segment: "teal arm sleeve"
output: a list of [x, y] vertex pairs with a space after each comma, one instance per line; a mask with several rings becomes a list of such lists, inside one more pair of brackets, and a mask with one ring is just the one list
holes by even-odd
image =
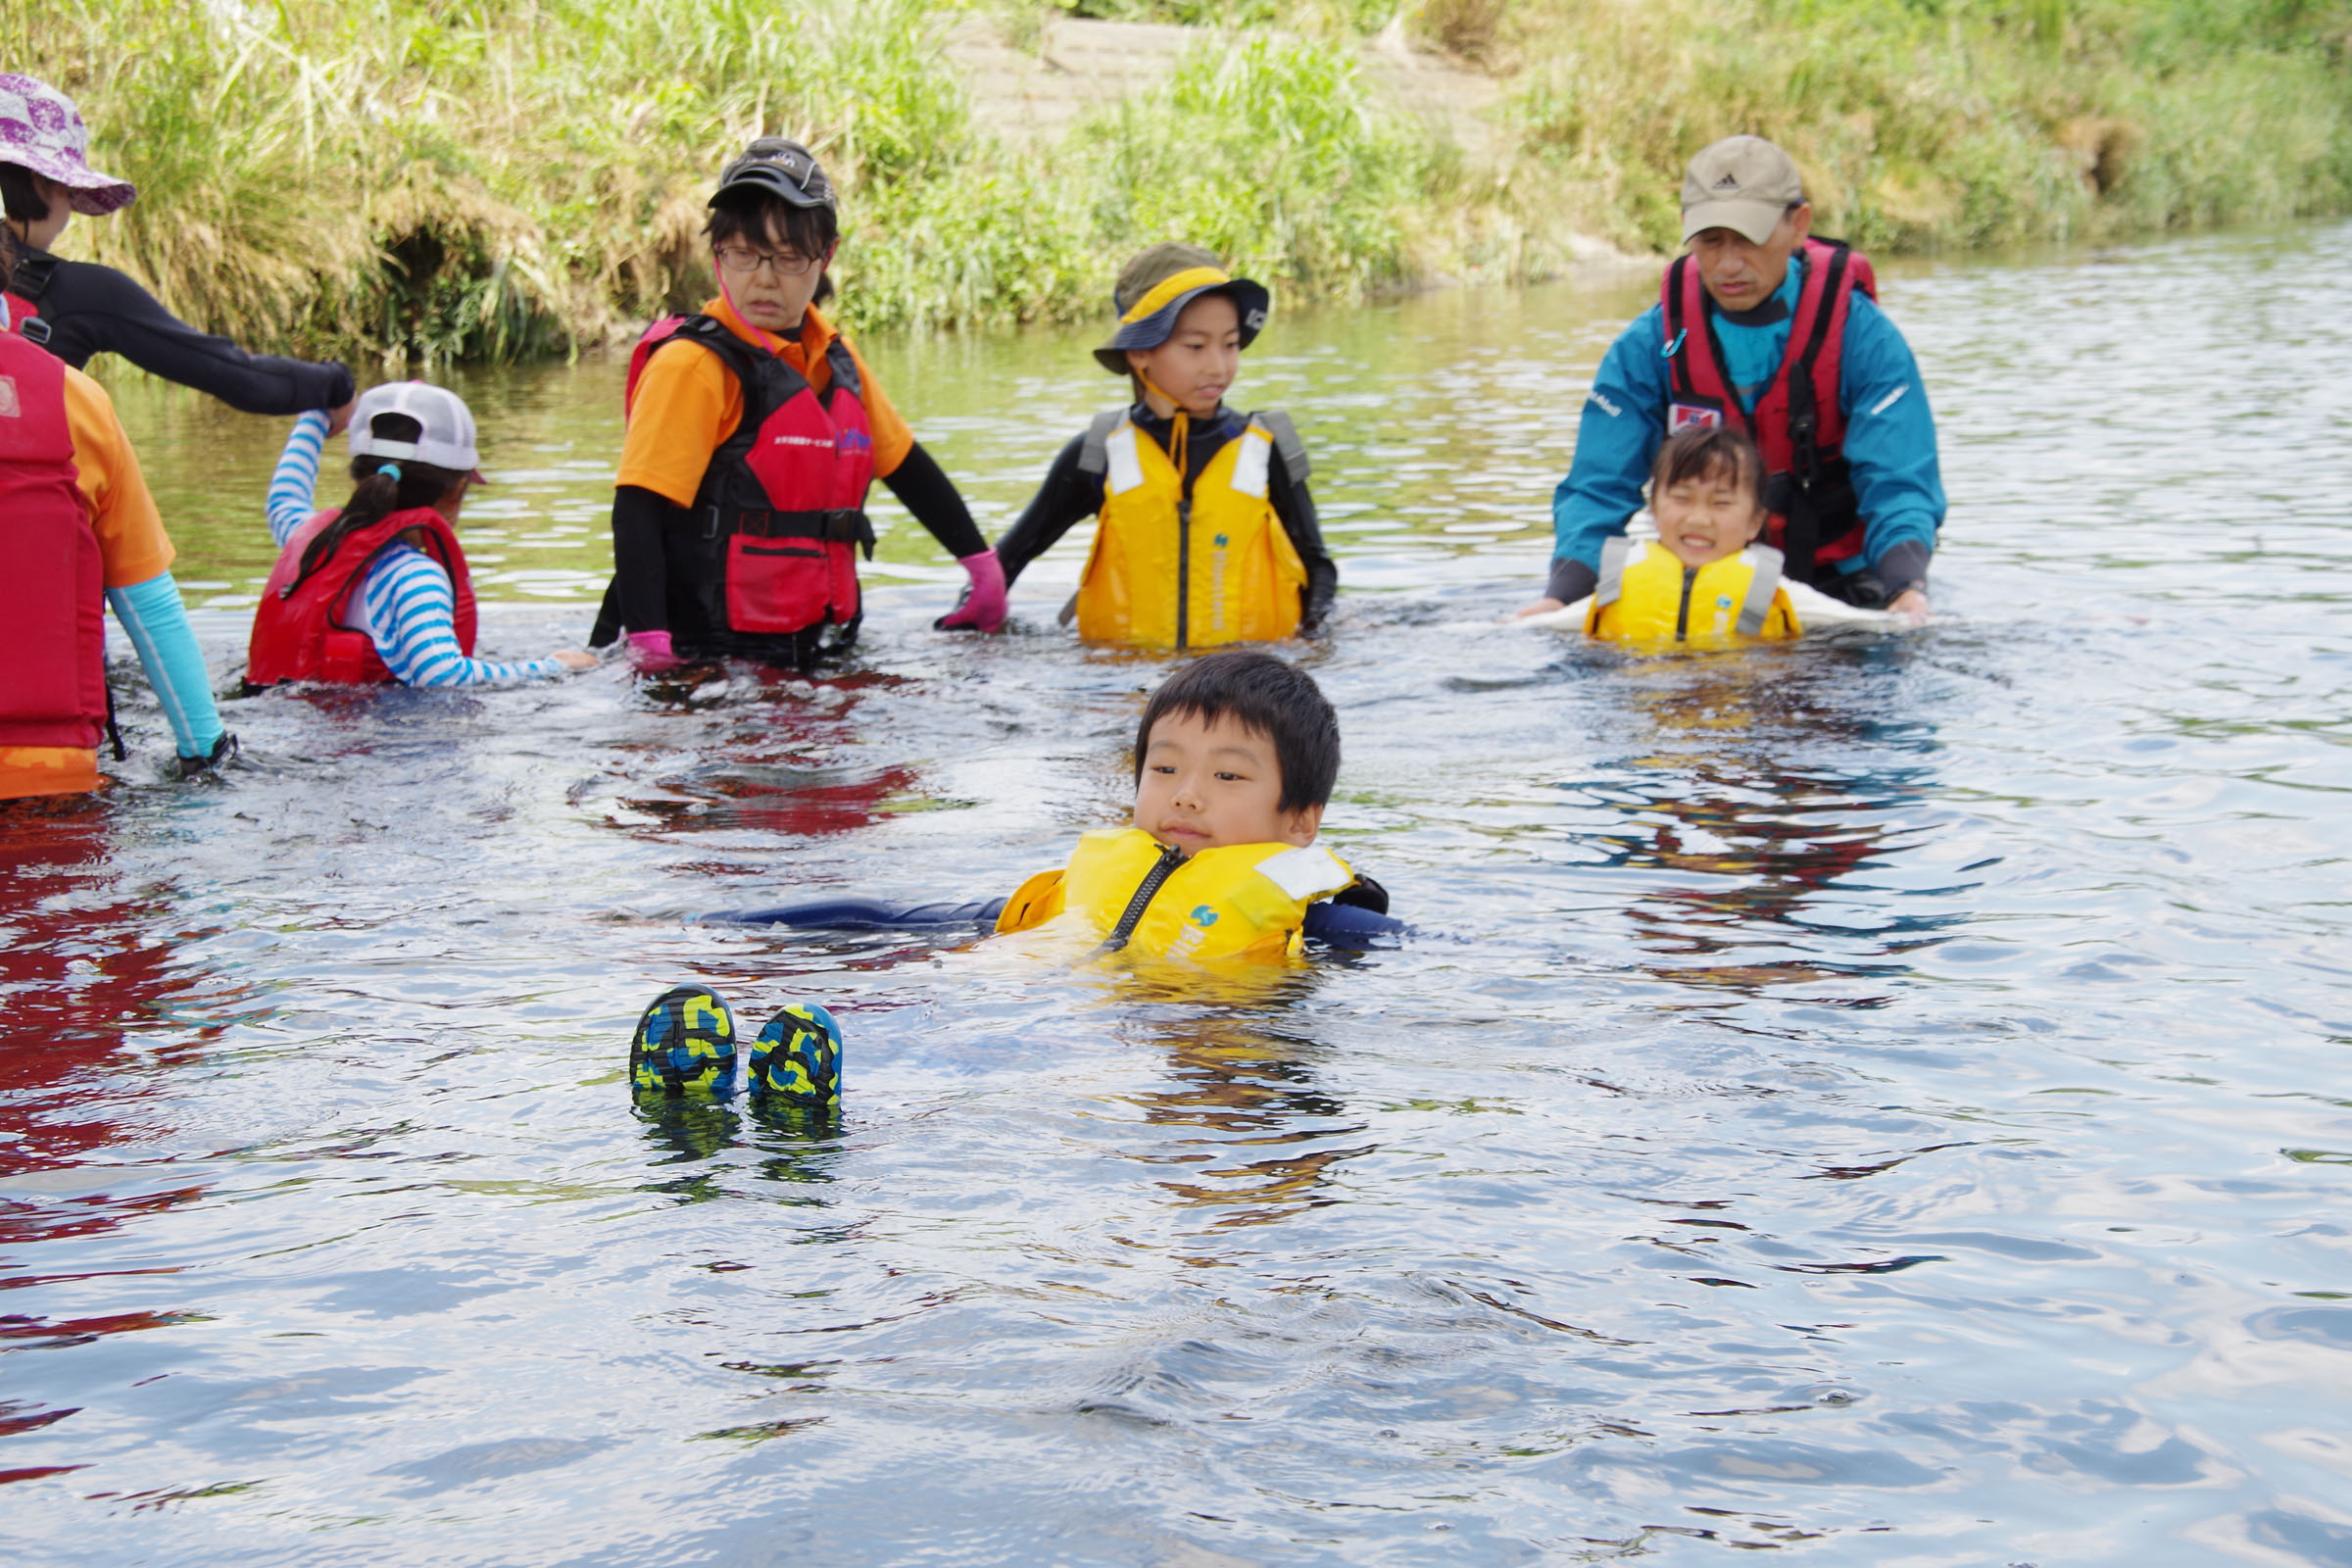
[[171, 726], [178, 755], [188, 758], [208, 757], [224, 732], [209, 683], [209, 672], [185, 612], [176, 583], [168, 571], [142, 583], [106, 590], [106, 600], [132, 642]]

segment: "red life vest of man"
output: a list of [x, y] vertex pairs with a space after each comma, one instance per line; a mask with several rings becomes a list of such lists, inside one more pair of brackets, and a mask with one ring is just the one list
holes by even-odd
[[1784, 552], [1786, 575], [1810, 582], [1821, 568], [1859, 555], [1865, 534], [1841, 450], [1847, 418], [1838, 399], [1843, 338], [1855, 288], [1876, 299], [1875, 274], [1868, 260], [1841, 243], [1809, 238], [1803, 244], [1802, 282], [1782, 363], [1749, 412], [1728, 377], [1698, 269], [1687, 254], [1668, 268], [1660, 292], [1671, 385], [1667, 433], [1728, 421], [1756, 440], [1766, 467], [1765, 501], [1770, 514], [1763, 540]]
[[425, 530], [425, 550], [439, 560], [453, 584], [454, 632], [465, 656], [472, 657], [476, 635], [476, 606], [463, 550], [450, 522], [431, 507], [399, 510], [341, 538], [328, 558], [306, 576], [300, 564], [308, 545], [341, 515], [338, 508], [322, 511], [304, 523], [287, 542], [268, 581], [253, 625], [246, 681], [260, 687], [297, 679], [374, 685], [397, 679], [380, 658], [371, 636], [349, 625], [351, 600], [362, 590], [368, 566], [407, 529]]
[[[782, 357], [753, 348], [712, 316], [667, 318], [651, 325], [633, 352], [624, 396], [632, 402], [644, 365], [653, 353], [676, 342], [695, 343], [726, 363], [743, 388], [744, 414], [735, 430], [711, 457], [693, 506], [672, 513], [663, 536], [669, 632], [678, 651], [789, 657], [806, 663], [815, 632], [830, 624], [854, 629], [862, 610], [856, 563], [859, 549], [870, 560], [874, 535], [863, 508], [874, 474], [873, 445], [858, 366], [838, 334], [827, 345], [828, 383], [821, 394]], [[608, 595], [606, 617], [613, 614], [617, 592]]]
[[66, 369], [63, 363], [9, 329], [0, 333], [0, 583], [6, 583], [10, 604], [10, 651], [0, 665], [0, 747], [95, 748], [106, 729], [107, 711], [103, 618], [104, 573], [102, 554], [77, 479], [66, 404]]

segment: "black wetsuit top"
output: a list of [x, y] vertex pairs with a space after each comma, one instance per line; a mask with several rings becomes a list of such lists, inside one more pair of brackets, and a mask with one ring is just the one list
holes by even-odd
[[[1055, 458], [1035, 497], [996, 547], [1008, 586], [1033, 560], [1056, 543], [1074, 523], [1099, 514], [1105, 497], [1104, 477], [1079, 467], [1085, 436], [1074, 437]], [[1311, 635], [1325, 618], [1336, 595], [1339, 572], [1322, 540], [1312, 499], [1303, 481], [1293, 480], [1279, 447], [1269, 456], [1267, 496], [1305, 567], [1308, 579], [1301, 607], [1300, 634]], [[1187, 484], [1195, 481], [1219, 450], [1248, 427], [1248, 416], [1222, 407], [1214, 420], [1191, 420], [1187, 443]], [[1160, 418], [1140, 403], [1127, 414], [1137, 428], [1167, 451], [1173, 420]]]
[[114, 269], [61, 258], [22, 245], [8, 290], [32, 303], [47, 331], [44, 348], [77, 370], [99, 352], [114, 352], [156, 376], [202, 390], [250, 415], [286, 416], [340, 407], [356, 395], [354, 376], [343, 365], [249, 354], [225, 338], [205, 334], [174, 317], [134, 280]]

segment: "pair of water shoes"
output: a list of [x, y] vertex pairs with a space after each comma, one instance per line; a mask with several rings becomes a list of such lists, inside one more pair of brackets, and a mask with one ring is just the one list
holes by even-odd
[[[683, 984], [661, 995], [642, 1015], [631, 1042], [629, 1064], [632, 1089], [639, 1094], [677, 1098], [722, 1099], [734, 1093], [738, 1079], [738, 1028], [732, 1007], [710, 987]], [[829, 1010], [815, 1003], [793, 1003], [781, 1008], [766, 1021], [750, 1047], [744, 1084], [751, 1096], [820, 1108], [839, 1105], [843, 1034]]]

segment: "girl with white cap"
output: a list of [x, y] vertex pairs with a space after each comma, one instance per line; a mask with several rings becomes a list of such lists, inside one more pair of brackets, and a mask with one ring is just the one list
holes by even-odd
[[78, 370], [98, 352], [116, 352], [152, 374], [202, 390], [248, 414], [288, 415], [314, 409], [332, 411], [336, 429], [349, 413], [356, 383], [345, 366], [249, 354], [224, 338], [206, 334], [175, 318], [134, 280], [114, 269], [49, 254], [74, 213], [101, 218], [129, 205], [137, 195], [134, 185], [92, 169], [86, 157], [87, 131], [72, 101], [38, 78], [0, 72], [0, 207], [18, 242], [18, 257], [5, 281], [21, 334]]
[[350, 430], [351, 475], [359, 483], [343, 508], [313, 512], [315, 483], [328, 419], [317, 411], [298, 418], [269, 491], [268, 517], [281, 553], [256, 614], [246, 679], [254, 687], [298, 680], [449, 687], [556, 676], [596, 663], [595, 655], [574, 650], [528, 662], [500, 662], [474, 659], [475, 608], [467, 564], [454, 528], [468, 489], [481, 481], [472, 416], [462, 399], [447, 389], [416, 381], [377, 386], [359, 398]]

